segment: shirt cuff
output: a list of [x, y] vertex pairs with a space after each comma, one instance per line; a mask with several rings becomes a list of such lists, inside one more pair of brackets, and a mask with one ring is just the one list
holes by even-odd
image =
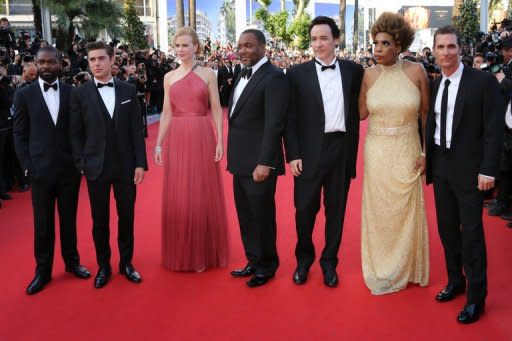
[[489, 176], [479, 173], [479, 175], [484, 177], [490, 180], [493, 180], [494, 182], [495, 178], [496, 177]]

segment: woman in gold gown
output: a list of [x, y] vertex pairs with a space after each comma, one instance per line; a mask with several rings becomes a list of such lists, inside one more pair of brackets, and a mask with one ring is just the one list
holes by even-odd
[[425, 167], [425, 160], [420, 141], [418, 122], [424, 127], [429, 104], [429, 87], [426, 72], [421, 64], [399, 60], [399, 54], [407, 50], [414, 38], [414, 32], [399, 14], [383, 13], [372, 27], [372, 37], [374, 44], [374, 55], [378, 65], [365, 70], [359, 103], [361, 119], [369, 118], [368, 127], [364, 149], [364, 171], [362, 209], [362, 266], [365, 283], [374, 295], [390, 293], [404, 289], [410, 281], [426, 287], [429, 277], [429, 261], [428, 236], [421, 176]]

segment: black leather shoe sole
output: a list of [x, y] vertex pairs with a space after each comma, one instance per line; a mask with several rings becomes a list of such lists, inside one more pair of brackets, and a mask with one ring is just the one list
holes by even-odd
[[445, 287], [443, 290], [436, 295], [436, 301], [442, 303], [451, 301], [456, 298], [456, 297], [465, 293], [465, 288], [457, 287]]
[[236, 270], [231, 271], [231, 276], [236, 277], [246, 277], [250, 276], [254, 274], [256, 270], [256, 268], [250, 265], [248, 265], [242, 269]]
[[251, 288], [259, 287], [265, 285], [268, 281], [274, 277], [274, 275], [268, 276], [262, 276], [254, 275], [250, 280], [246, 282], [246, 285]]

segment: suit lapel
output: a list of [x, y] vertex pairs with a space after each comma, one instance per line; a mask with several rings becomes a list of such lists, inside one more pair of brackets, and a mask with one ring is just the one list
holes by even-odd
[[53, 121], [53, 119], [50, 112], [47, 104], [45, 100], [41, 89], [38, 80], [37, 80], [31, 85], [32, 87], [32, 91], [34, 92], [35, 96], [34, 98], [38, 98], [41, 103], [45, 113], [47, 119], [48, 119], [52, 126], [56, 126], [56, 125]]
[[338, 64], [341, 75], [342, 81], [341, 79], [344, 99], [344, 108], [345, 122], [345, 126], [347, 126], [346, 122], [348, 122], [348, 119], [350, 111], [350, 102], [351, 102], [350, 98], [352, 82], [352, 76], [351, 72], [348, 71], [350, 70], [344, 70], [342, 67], [342, 61], [338, 59]]
[[114, 80], [115, 101], [115, 104], [113, 118], [115, 123], [116, 129], [117, 127], [118, 120], [120, 105], [121, 107], [120, 101], [121, 103], [121, 87], [119, 83], [119, 81]]
[[460, 123], [463, 114], [464, 104], [464, 99], [466, 98], [467, 86], [469, 84], [470, 72], [466, 67], [464, 67], [457, 93], [454, 110], [454, 113], [452, 127], [452, 140], [457, 128]]
[[311, 79], [312, 89], [314, 102], [316, 102], [320, 109], [323, 114], [323, 119], [325, 119], [325, 108], [324, 108], [320, 85], [318, 77], [316, 70], [315, 61], [313, 60], [307, 63], [309, 63], [309, 64], [306, 69], [310, 79]]
[[[240, 95], [237, 102], [232, 114], [230, 118], [235, 117], [258, 84], [259, 84], [264, 77], [267, 72], [267, 70], [271, 65], [269, 61], [268, 61], [259, 68], [257, 72], [256, 72], [251, 76], [249, 81]], [[232, 92], [234, 93], [234, 89]]]
[[106, 106], [95, 84], [94, 80], [91, 80], [85, 85], [89, 87], [89, 90], [93, 96], [97, 98], [98, 108], [103, 114], [108, 116], [110, 119], [110, 115]]
[[64, 105], [67, 101], [67, 100], [69, 93], [69, 89], [66, 84], [63, 83], [59, 81], [59, 109], [58, 113], [56, 127], [61, 121], [62, 123], [62, 116], [66, 114], [64, 111]]

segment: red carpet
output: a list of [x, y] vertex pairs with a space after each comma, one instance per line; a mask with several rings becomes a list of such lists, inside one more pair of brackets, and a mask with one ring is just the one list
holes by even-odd
[[[435, 303], [434, 296], [446, 283], [442, 251], [437, 231], [431, 186], [426, 191], [427, 210], [430, 230], [431, 270], [430, 284], [426, 289], [411, 285], [406, 291], [384, 296], [372, 296], [364, 285], [360, 266], [360, 214], [362, 163], [359, 164], [359, 176], [352, 184], [340, 256], [340, 285], [336, 290], [324, 287], [318, 262], [313, 266], [308, 284], [300, 287], [293, 284], [291, 277], [295, 266], [294, 249], [295, 238], [292, 177], [288, 175], [280, 179], [277, 192], [278, 212], [278, 247], [281, 263], [275, 279], [264, 287], [253, 289], [246, 288], [243, 280], [230, 277], [229, 270], [245, 264], [232, 196], [231, 175], [224, 173], [229, 222], [231, 256], [229, 269], [210, 270], [203, 273], [170, 273], [160, 266], [160, 227], [162, 168], [155, 166], [151, 159], [157, 132], [157, 125], [152, 125], [147, 143], [150, 170], [139, 189], [136, 210], [136, 239], [134, 264], [144, 277], [142, 285], [132, 284], [115, 272], [110, 283], [102, 290], [93, 289], [93, 280], [79, 280], [64, 272], [59, 246], [56, 247], [53, 280], [42, 292], [32, 297], [25, 296], [24, 291], [33, 274], [33, 229], [30, 193], [13, 193], [14, 200], [6, 202], [0, 212], [0, 253], [2, 280], [0, 286], [0, 340], [93, 340], [133, 340], [143, 338], [151, 340], [378, 340], [512, 340], [512, 297], [510, 288], [512, 281], [512, 231], [498, 218], [484, 217], [488, 251], [489, 293], [485, 315], [474, 325], [460, 326], [455, 317], [465, 302], [462, 297], [445, 304]], [[79, 212], [79, 249], [83, 264], [95, 274], [96, 268], [86, 187], [82, 184]], [[320, 215], [315, 233], [317, 250], [323, 247], [323, 219]], [[115, 270], [117, 263], [116, 228], [111, 228], [112, 264]], [[116, 226], [116, 216], [112, 210], [112, 226]]]

